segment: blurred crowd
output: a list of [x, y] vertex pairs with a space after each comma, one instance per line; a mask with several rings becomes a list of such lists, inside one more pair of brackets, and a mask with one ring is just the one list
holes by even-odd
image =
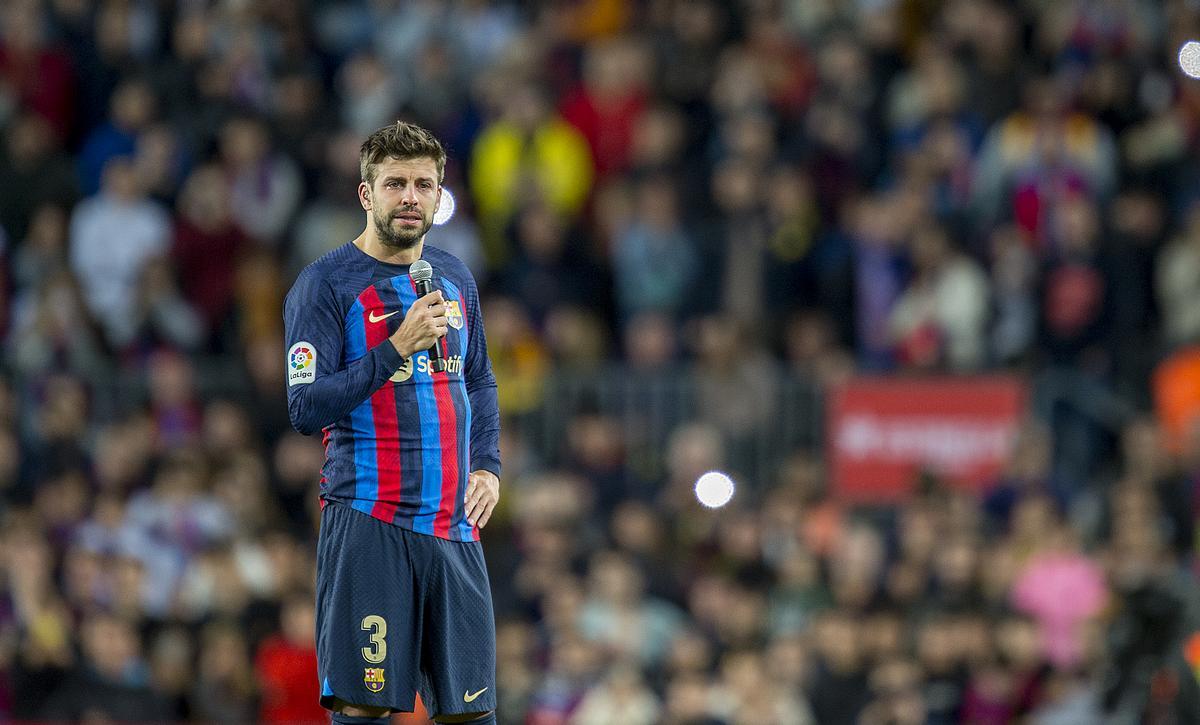
[[[361, 232], [357, 147], [368, 133], [401, 117], [430, 127], [446, 145], [454, 214], [427, 238], [464, 259], [478, 277], [504, 421], [502, 507], [483, 535], [497, 604], [500, 723], [571, 724], [1200, 722], [1200, 591], [1195, 583], [1200, 454], [1200, 85], [1175, 67], [1181, 43], [1200, 36], [1200, 6], [1184, 0], [9, 0], [0, 9], [0, 559], [0, 720], [327, 722], [316, 701], [312, 598], [320, 442], [289, 430], [283, 380], [281, 297], [303, 265]], [[965, 374], [1001, 371], [1026, 379], [1034, 402], [1002, 475], [974, 495], [927, 474], [899, 506], [852, 508], [832, 495], [820, 447], [780, 450], [768, 475], [742, 476], [734, 503], [714, 513], [695, 504], [690, 487], [701, 472], [736, 465], [736, 449], [777, 422], [780, 386], [789, 381], [823, 391], [858, 374]], [[587, 401], [562, 413], [560, 445], [548, 446], [532, 431], [554, 378], [669, 378], [700, 402], [677, 416], [661, 448], [646, 450], [620, 415]]]

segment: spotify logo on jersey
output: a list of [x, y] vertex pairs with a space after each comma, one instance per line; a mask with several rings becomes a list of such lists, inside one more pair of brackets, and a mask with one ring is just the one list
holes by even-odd
[[[427, 356], [422, 356], [415, 358], [407, 358], [401, 366], [389, 379], [395, 383], [402, 383], [408, 381], [415, 373], [426, 378], [431, 376], [430, 362]], [[461, 355], [455, 355], [446, 359], [446, 374], [461, 374], [463, 365], [463, 360]]]

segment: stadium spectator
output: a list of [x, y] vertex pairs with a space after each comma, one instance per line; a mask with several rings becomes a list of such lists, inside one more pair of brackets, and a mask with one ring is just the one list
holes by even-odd
[[138, 288], [136, 305], [131, 312], [130, 324], [134, 331], [130, 347], [141, 349], [153, 349], [160, 346], [189, 351], [200, 349], [205, 337], [204, 321], [184, 297], [179, 287], [174, 266], [165, 257], [152, 260], [143, 271]]
[[43, 706], [41, 716], [51, 720], [65, 720], [76, 721], [88, 718], [101, 718], [123, 720], [147, 718], [163, 720], [171, 716], [170, 704], [163, 695], [151, 689], [147, 664], [141, 654], [141, 638], [132, 623], [113, 615], [100, 613], [89, 616], [81, 624], [83, 659]]
[[353, 133], [342, 131], [329, 137], [322, 146], [324, 150], [320, 173], [309, 187], [315, 193], [298, 214], [293, 234], [291, 258], [287, 260], [289, 268], [298, 270], [332, 249], [339, 240], [353, 237], [358, 231], [361, 210], [352, 197], [344, 194], [344, 190], [353, 186], [360, 173], [356, 160], [360, 137]]
[[1200, 290], [1200, 203], [1194, 203], [1191, 208], [1179, 236], [1162, 250], [1158, 259], [1156, 273], [1158, 300], [1163, 317], [1163, 324], [1167, 341], [1174, 345], [1200, 341], [1200, 313], [1190, 301], [1194, 301]]
[[314, 636], [315, 629], [313, 604], [305, 593], [296, 593], [286, 596], [280, 616], [279, 630], [259, 646], [255, 659], [255, 671], [261, 690], [261, 701], [257, 719], [264, 723], [326, 723], [329, 714], [320, 706]]
[[514, 251], [502, 243], [501, 234], [516, 213], [532, 201], [541, 200], [555, 213], [568, 220], [578, 214], [592, 189], [594, 169], [585, 140], [577, 130], [556, 115], [545, 91], [531, 81], [506, 91], [501, 116], [481, 130], [472, 150], [469, 175], [477, 215], [484, 237], [488, 260], [492, 265], [503, 264]]
[[565, 93], [560, 106], [562, 117], [578, 129], [588, 141], [598, 182], [603, 182], [610, 174], [622, 172], [628, 167], [633, 131], [645, 109], [647, 90], [644, 85], [654, 74], [646, 48], [630, 38], [615, 38], [590, 44], [586, 47], [581, 84]]
[[593, 305], [602, 298], [601, 272], [593, 265], [568, 219], [539, 201], [517, 211], [512, 223], [509, 248], [513, 250], [509, 263], [499, 270], [497, 286], [501, 292], [524, 301], [533, 312], [535, 325], [541, 327], [552, 310], [567, 305], [578, 306]]
[[249, 117], [232, 118], [222, 126], [220, 133], [220, 156], [229, 183], [229, 207], [233, 218], [241, 229], [261, 245], [272, 247], [281, 243], [281, 238], [289, 225], [303, 195], [302, 179], [295, 163], [286, 153], [272, 149], [268, 131], [260, 120]]
[[127, 157], [117, 156], [108, 161], [104, 168], [104, 179], [100, 193], [81, 202], [72, 215], [70, 231], [70, 255], [71, 269], [80, 281], [87, 308], [101, 325], [108, 343], [119, 348], [129, 343], [136, 330], [132, 323], [140, 277], [152, 259], [165, 255], [169, 250], [171, 230], [167, 213], [161, 205], [147, 198], [131, 160]]
[[646, 179], [637, 187], [634, 215], [614, 239], [612, 264], [619, 311], [625, 321], [642, 312], [659, 312], [677, 320], [690, 312], [686, 301], [699, 279], [695, 241], [683, 222], [681, 205], [673, 177], [659, 176]]
[[245, 234], [232, 220], [230, 204], [231, 191], [218, 166], [209, 165], [196, 169], [184, 182], [177, 207], [179, 211], [174, 227], [174, 244], [170, 255], [177, 269], [188, 271], [181, 276], [182, 289], [187, 299], [202, 316], [209, 337], [219, 334], [232, 312], [233, 303], [234, 271], [239, 256], [250, 243]]
[[[27, 289], [22, 290], [24, 297], [16, 310], [9, 335], [8, 364], [21, 374], [37, 377], [55, 368], [78, 374], [97, 369], [103, 360], [105, 347], [102, 333], [86, 314], [81, 317], [71, 316], [71, 311], [85, 311], [87, 307], [76, 278], [63, 268], [66, 259], [60, 257]], [[33, 262], [26, 256], [25, 261]]]
[[934, 369], [942, 366], [955, 371], [972, 371], [982, 366], [985, 352], [984, 327], [990, 300], [987, 278], [976, 263], [957, 250], [945, 230], [933, 224], [924, 224], [913, 236], [910, 248], [913, 271], [908, 287], [902, 292], [890, 314], [889, 329], [897, 348], [896, 356], [903, 367]]
[[206, 626], [200, 639], [198, 663], [190, 700], [194, 708], [194, 715], [211, 722], [232, 723], [254, 720], [255, 715], [255, 699], [258, 692], [258, 685], [248, 653], [248, 647], [237, 626], [230, 622], [218, 621]]
[[56, 45], [39, 3], [22, 1], [6, 5], [0, 27], [0, 76], [4, 81], [5, 107], [17, 106], [34, 113], [50, 126], [51, 131], [61, 143], [67, 141], [76, 129], [75, 114], [83, 110], [76, 106], [76, 68], [67, 53]]
[[154, 120], [156, 113], [153, 91], [148, 83], [140, 79], [132, 79], [122, 83], [113, 91], [108, 119], [90, 131], [79, 154], [80, 188], [85, 195], [92, 195], [100, 191], [106, 166], [113, 157], [133, 157], [138, 150], [140, 142]]
[[69, 156], [53, 135], [52, 129], [43, 118], [32, 112], [17, 113], [7, 124], [0, 173], [0, 225], [11, 242], [20, 247], [20, 242], [30, 234], [30, 228], [37, 210], [47, 205], [55, 205], [66, 209], [77, 200], [79, 184]]

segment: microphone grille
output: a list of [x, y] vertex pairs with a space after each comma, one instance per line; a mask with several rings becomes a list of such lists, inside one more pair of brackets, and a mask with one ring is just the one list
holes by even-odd
[[433, 272], [431, 265], [425, 259], [419, 259], [410, 265], [410, 276], [416, 282], [432, 280]]

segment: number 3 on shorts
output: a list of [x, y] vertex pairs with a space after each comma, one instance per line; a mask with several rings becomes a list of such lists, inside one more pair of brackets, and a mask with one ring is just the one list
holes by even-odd
[[368, 662], [374, 664], [381, 663], [386, 659], [387, 647], [385, 639], [387, 632], [387, 623], [380, 615], [368, 615], [362, 619], [361, 630], [371, 630], [370, 638], [371, 646], [361, 648], [362, 656]]

